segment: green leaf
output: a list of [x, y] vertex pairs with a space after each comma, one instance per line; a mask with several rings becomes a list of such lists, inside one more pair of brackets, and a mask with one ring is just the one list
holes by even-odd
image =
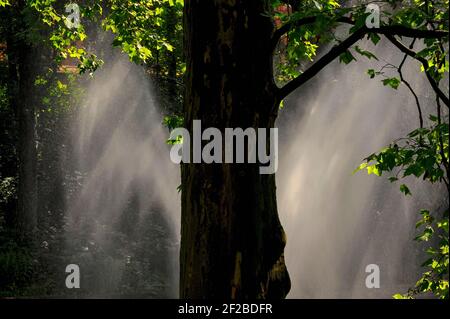
[[367, 166], [367, 171], [369, 175], [374, 174], [378, 176], [381, 176], [381, 173], [377, 166], [377, 165], [373, 164], [375, 165], [371, 165]]
[[377, 45], [378, 43], [381, 39], [381, 37], [376, 33], [369, 33], [369, 35], [368, 36], [374, 45]]
[[434, 232], [434, 230], [430, 227], [428, 226], [423, 232], [422, 234], [414, 238], [416, 239], [413, 240], [420, 241], [429, 241], [431, 238]]
[[364, 50], [360, 48], [358, 47], [360, 46], [355, 46], [355, 48], [356, 52], [363, 56], [367, 57], [368, 59], [372, 59], [372, 58], [376, 60], [378, 60], [378, 58], [372, 53], [368, 51]]
[[357, 173], [357, 172], [362, 170], [366, 168], [369, 165], [367, 164], [369, 163], [365, 162], [361, 164], [351, 173], [353, 174]]
[[163, 44], [169, 52], [173, 52], [174, 48], [172, 45], [166, 42], [163, 42]]
[[393, 88], [393, 89], [397, 89], [398, 88], [400, 83], [400, 79], [393, 77], [394, 78], [389, 78], [382, 80], [384, 86], [389, 86]]
[[433, 262], [433, 258], [430, 258], [428, 259], [420, 265], [422, 266], [420, 267], [424, 267], [431, 266]]
[[434, 115], [430, 114], [429, 117], [430, 120], [434, 122], [437, 122], [438, 121], [438, 117]]
[[348, 49], [346, 52], [342, 53], [339, 57], [339, 61], [342, 63], [348, 64], [352, 62], [354, 59], [356, 62], [356, 59]]
[[370, 77], [372, 80], [376, 75], [376, 71], [374, 69], [371, 69], [367, 70], [367, 73]]
[[425, 170], [423, 166], [419, 163], [414, 163], [407, 167], [404, 172], [404, 176], [415, 175], [413, 176], [419, 177], [423, 174]]
[[397, 293], [398, 294], [394, 294], [393, 297], [392, 295], [393, 299], [412, 299], [412, 297], [410, 296], [405, 294], [405, 295]]
[[180, 116], [176, 115], [168, 115], [163, 118], [163, 125], [164, 125], [170, 130], [172, 130], [176, 128], [181, 127], [183, 126], [184, 118]]
[[400, 185], [400, 191], [404, 193], [407, 197], [407, 195], [411, 195], [411, 193], [408, 187], [404, 184]]

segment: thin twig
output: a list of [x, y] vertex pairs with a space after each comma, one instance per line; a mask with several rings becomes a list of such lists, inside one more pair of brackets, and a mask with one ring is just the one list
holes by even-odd
[[435, 92], [439, 97], [446, 105], [446, 106], [450, 108], [450, 103], [449, 99], [442, 91], [439, 86], [433, 78], [429, 70], [428, 65], [428, 61], [424, 58], [417, 55], [417, 53], [411, 50], [405, 46], [394, 37], [396, 36], [385, 34], [386, 38], [390, 40], [399, 50], [413, 58], [422, 63], [425, 73], [430, 84]]
[[[400, 78], [401, 82], [405, 84], [407, 88], [408, 88], [414, 97], [416, 104], [419, 116], [420, 129], [421, 128], [423, 128], [423, 117], [419, 99], [417, 95], [412, 87], [409, 83], [404, 77], [403, 74], [402, 69], [406, 60], [408, 56], [409, 55], [405, 54], [399, 66], [398, 67], [398, 71]], [[414, 44], [416, 40], [416, 38], [414, 38], [410, 45], [410, 49], [412, 49]]]

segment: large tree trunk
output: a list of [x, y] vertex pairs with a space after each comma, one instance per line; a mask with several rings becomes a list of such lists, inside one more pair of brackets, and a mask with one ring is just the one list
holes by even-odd
[[[284, 298], [290, 289], [290, 282], [284, 261], [285, 236], [277, 214], [275, 175], [260, 175], [259, 164], [191, 164], [182, 164], [182, 213], [180, 267], [180, 294], [182, 298]], [[265, 0], [214, 0], [209, 1], [187, 0], [185, 4], [185, 43], [187, 55], [187, 76], [184, 111], [186, 128], [192, 133], [192, 120], [201, 119], [203, 128], [209, 127], [226, 128], [269, 128], [274, 126], [278, 105], [274, 92], [275, 88], [272, 72], [272, 55], [270, 39], [274, 29], [273, 24], [267, 13], [270, 9]]]
[[27, 53], [21, 52], [22, 57], [21, 59], [19, 89], [20, 94], [17, 107], [19, 127], [19, 138], [18, 147], [19, 169], [18, 226], [24, 238], [29, 237], [36, 228], [37, 214], [37, 194], [36, 167], [37, 163], [36, 140], [36, 120], [34, 98], [35, 97], [32, 65], [33, 58], [30, 53], [34, 51], [29, 47]]

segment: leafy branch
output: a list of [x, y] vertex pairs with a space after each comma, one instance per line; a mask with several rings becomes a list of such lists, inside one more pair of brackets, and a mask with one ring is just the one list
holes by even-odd
[[[414, 176], [434, 183], [443, 182], [449, 191], [448, 161], [449, 157], [449, 131], [448, 118], [443, 123], [440, 114], [440, 107], [438, 104], [438, 116], [430, 115], [430, 120], [433, 124], [428, 128], [419, 128], [409, 133], [407, 137], [399, 139], [378, 153], [371, 155], [354, 171], [367, 170], [368, 174], [373, 174], [380, 176], [384, 173], [392, 173], [388, 180], [393, 183], [407, 176]], [[425, 250], [429, 257], [421, 266], [426, 269], [414, 286], [406, 294], [396, 294], [392, 297], [399, 299], [409, 299], [419, 294], [430, 293], [441, 299], [449, 299], [449, 293], [448, 273], [449, 259], [448, 226], [449, 220], [448, 209], [441, 214], [432, 215], [428, 210], [423, 209], [420, 211], [421, 219], [416, 223], [416, 228], [421, 230], [420, 234], [414, 239], [419, 242], [435, 242], [434, 237], [438, 240], [437, 247], [433, 244]], [[400, 184], [400, 190], [405, 196], [413, 195], [406, 184]]]
[[[400, 1], [376, 1], [379, 5], [386, 4], [392, 8], [383, 12], [384, 15], [389, 17], [389, 21], [381, 23], [380, 28], [368, 28], [365, 22], [368, 15], [365, 11], [365, 4], [349, 8], [343, 8], [333, 1], [313, 1], [312, 8], [300, 4], [298, 10], [284, 17], [287, 21], [274, 32], [271, 42], [274, 50], [278, 45], [285, 46], [289, 57], [280, 59], [280, 69], [292, 77], [291, 81], [279, 88], [276, 93], [280, 101], [300, 86], [309, 80], [335, 59], [339, 57], [341, 61], [347, 64], [355, 59], [349, 50], [355, 43], [367, 36], [376, 45], [380, 39], [379, 35], [385, 35], [390, 41], [396, 41], [395, 36], [424, 39], [427, 47], [417, 54], [405, 47], [409, 51], [405, 51], [401, 42], [394, 43], [402, 52], [420, 61], [430, 83], [443, 102], [448, 106], [448, 99], [435, 83], [448, 68], [448, 64], [445, 60], [445, 54], [444, 50], [438, 54], [431, 56], [437, 52], [435, 47], [438, 42], [443, 49], [442, 40], [448, 42], [448, 32], [447, 28], [448, 16], [444, 14], [446, 5], [440, 1], [433, 1], [433, 11], [420, 5], [396, 9], [397, 2], [404, 3]], [[341, 24], [351, 25], [350, 34], [345, 40], [341, 41], [333, 47], [324, 55], [302, 72], [298, 71], [299, 62], [295, 61], [304, 57], [313, 60], [318, 47], [318, 43], [325, 43], [336, 39], [333, 33], [334, 29]], [[373, 54], [356, 47], [355, 50], [360, 54], [369, 58], [376, 58]], [[290, 35], [288, 41], [279, 41], [286, 34]], [[277, 14], [278, 19], [283, 20], [283, 15]], [[402, 81], [408, 87], [407, 81]], [[437, 59], [444, 60], [437, 63]]]

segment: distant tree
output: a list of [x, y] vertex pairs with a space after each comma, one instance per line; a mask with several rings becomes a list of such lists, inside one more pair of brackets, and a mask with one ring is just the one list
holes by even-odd
[[31, 33], [27, 23], [32, 17], [32, 11], [26, 10], [26, 1], [14, 1], [7, 10], [2, 13], [5, 18], [1, 20], [4, 24], [2, 28], [6, 42], [8, 62], [10, 104], [15, 113], [18, 135], [17, 153], [18, 161], [18, 203], [17, 212], [13, 219], [16, 230], [23, 240], [30, 240], [36, 227], [37, 216], [36, 214], [37, 202], [36, 191], [36, 118], [35, 114], [36, 102], [36, 91], [34, 87], [34, 78], [39, 67], [39, 56], [36, 45], [30, 41]]

